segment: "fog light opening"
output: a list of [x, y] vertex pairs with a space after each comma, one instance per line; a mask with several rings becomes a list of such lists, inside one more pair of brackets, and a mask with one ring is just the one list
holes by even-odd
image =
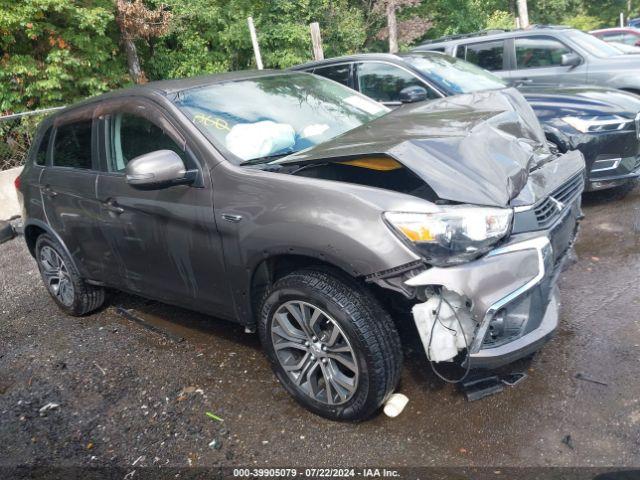
[[495, 341], [504, 334], [504, 330], [505, 316], [506, 312], [505, 309], [500, 309], [494, 316], [489, 325], [488, 329], [488, 333], [492, 340]]
[[[412, 310], [415, 323], [428, 359], [432, 369], [437, 376], [448, 383], [458, 383], [466, 378], [470, 369], [469, 348], [473, 341], [477, 325], [472, 316], [470, 309], [471, 302], [466, 298], [445, 288], [436, 288], [428, 287], [425, 292], [430, 297], [425, 303], [415, 304]], [[459, 365], [466, 370], [460, 378], [454, 379], [448, 378], [436, 369], [435, 363], [444, 362], [453, 362], [456, 356], [462, 351], [466, 351], [465, 360]]]

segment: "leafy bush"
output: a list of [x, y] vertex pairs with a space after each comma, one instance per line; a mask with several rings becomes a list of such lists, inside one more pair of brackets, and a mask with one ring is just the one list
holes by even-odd
[[593, 16], [583, 14], [579, 14], [574, 16], [568, 17], [563, 20], [563, 24], [585, 31], [595, 30], [599, 28], [603, 25], [601, 20]]
[[491, 29], [510, 30], [515, 28], [515, 17], [507, 11], [496, 10], [487, 18], [485, 26], [486, 29]]

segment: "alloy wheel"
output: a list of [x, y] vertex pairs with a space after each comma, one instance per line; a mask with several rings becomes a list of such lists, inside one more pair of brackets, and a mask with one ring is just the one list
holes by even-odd
[[40, 262], [46, 285], [50, 292], [65, 306], [72, 306], [74, 299], [74, 288], [67, 267], [62, 258], [54, 249], [49, 246], [44, 246], [40, 251]]
[[331, 316], [319, 308], [309, 303], [301, 301], [288, 301], [280, 306], [275, 313], [271, 325], [271, 339], [278, 361], [289, 377], [298, 388], [316, 401], [330, 405], [336, 405], [344, 403], [351, 399], [357, 390], [359, 377], [356, 355], [344, 331]]

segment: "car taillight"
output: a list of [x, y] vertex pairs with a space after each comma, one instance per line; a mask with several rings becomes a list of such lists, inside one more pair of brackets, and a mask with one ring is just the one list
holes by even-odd
[[16, 190], [20, 190], [21, 185], [21, 181], [19, 176], [17, 177], [16, 177], [14, 181], [14, 185], [16, 189]]

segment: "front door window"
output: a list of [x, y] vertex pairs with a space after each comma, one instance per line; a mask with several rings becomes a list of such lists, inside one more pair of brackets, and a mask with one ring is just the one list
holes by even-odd
[[529, 37], [525, 38], [517, 38], [515, 42], [517, 69], [541, 68], [558, 66], [562, 66], [562, 56], [571, 52], [571, 50], [559, 41], [549, 37]]
[[186, 164], [187, 156], [181, 147], [160, 127], [145, 118], [129, 113], [119, 113], [111, 116], [111, 134], [110, 151], [108, 157], [108, 167], [110, 172], [124, 172], [127, 164], [132, 159], [144, 154], [159, 150], [171, 150], [178, 154]]

